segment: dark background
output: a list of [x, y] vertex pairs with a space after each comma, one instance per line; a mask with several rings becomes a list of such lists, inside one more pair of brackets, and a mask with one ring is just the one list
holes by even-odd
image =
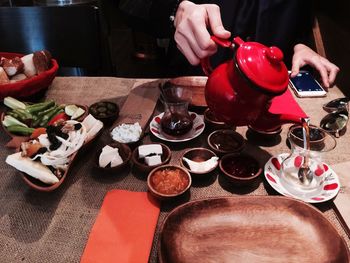
[[[118, 8], [118, 0], [102, 0], [99, 2], [92, 2], [99, 4], [109, 27], [109, 39], [111, 58], [116, 68], [115, 73], [117, 77], [132, 77], [149, 78], [166, 77], [169, 75], [164, 66], [165, 60], [165, 49], [159, 46], [166, 45], [166, 41], [157, 39], [137, 28], [131, 26], [127, 23], [128, 19], [122, 14]], [[340, 67], [341, 70], [337, 78], [336, 84], [342, 89], [345, 94], [350, 95], [350, 79], [349, 75], [350, 67], [350, 21], [349, 17], [350, 3], [348, 0], [336, 0], [334, 1], [315, 1], [317, 5], [316, 9], [327, 58]], [[39, 5], [51, 0], [0, 0], [0, 6], [24, 6]]]

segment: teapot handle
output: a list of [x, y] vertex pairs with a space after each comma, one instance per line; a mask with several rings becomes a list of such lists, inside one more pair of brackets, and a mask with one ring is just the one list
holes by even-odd
[[[241, 39], [242, 38], [236, 37], [233, 39], [233, 42], [229, 40], [220, 38], [215, 36], [211, 36], [211, 39], [218, 45], [227, 48], [235, 49], [235, 45], [240, 46], [245, 42]], [[210, 63], [210, 57], [206, 57], [201, 60], [201, 66], [204, 73], [208, 76], [210, 75], [213, 70], [213, 69]]]

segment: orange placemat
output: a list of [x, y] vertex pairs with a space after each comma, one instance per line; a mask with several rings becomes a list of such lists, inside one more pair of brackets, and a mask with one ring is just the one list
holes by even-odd
[[90, 233], [89, 238], [81, 259], [81, 263], [104, 262], [102, 263], [115, 262], [121, 263], [128, 262], [132, 263], [143, 262], [148, 262], [154, 234], [160, 210], [158, 204], [145, 192], [134, 192], [122, 190], [114, 190], [108, 192], [103, 202], [102, 206], [95, 223]]

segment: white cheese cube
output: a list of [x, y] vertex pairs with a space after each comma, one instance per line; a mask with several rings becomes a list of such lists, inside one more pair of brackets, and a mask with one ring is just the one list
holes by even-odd
[[113, 149], [113, 151], [102, 151], [99, 157], [99, 166], [104, 168], [105, 167], [110, 163], [117, 154], [119, 155], [118, 150], [119, 149]]
[[151, 154], [162, 155], [162, 146], [159, 144], [151, 144], [147, 145], [142, 145], [138, 147], [139, 158], [144, 158], [149, 155]]
[[145, 158], [145, 162], [148, 166], [152, 166], [160, 164], [162, 162], [161, 157], [160, 155], [156, 155], [152, 156], [146, 156]]
[[119, 165], [123, 163], [123, 160], [119, 154], [119, 152], [117, 152], [117, 153], [114, 157], [111, 162], [111, 167], [114, 167]]

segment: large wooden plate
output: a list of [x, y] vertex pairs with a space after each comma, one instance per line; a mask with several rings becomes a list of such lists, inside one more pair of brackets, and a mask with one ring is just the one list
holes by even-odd
[[161, 263], [178, 262], [222, 262], [324, 262], [349, 262], [349, 251], [344, 241], [330, 222], [317, 209], [303, 202], [293, 199], [284, 197], [254, 196], [236, 197], [209, 199], [190, 202], [175, 209], [167, 218], [162, 227], [159, 248], [159, 259]]

